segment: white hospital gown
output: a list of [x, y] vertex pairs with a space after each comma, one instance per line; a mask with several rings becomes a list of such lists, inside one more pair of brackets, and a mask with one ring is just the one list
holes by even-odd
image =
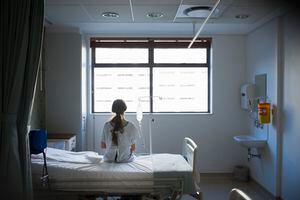
[[130, 149], [132, 144], [135, 144], [138, 134], [138, 132], [136, 128], [133, 123], [129, 122], [127, 124], [123, 129], [123, 133], [117, 132], [118, 138], [118, 146], [115, 145], [112, 141], [112, 135], [111, 131], [113, 130], [113, 126], [109, 123], [111, 122], [106, 122], [103, 128], [103, 130], [101, 138], [101, 142], [104, 142], [106, 145], [106, 147], [104, 155], [104, 161], [109, 162], [129, 162], [133, 160], [134, 159], [134, 155], [131, 151]]

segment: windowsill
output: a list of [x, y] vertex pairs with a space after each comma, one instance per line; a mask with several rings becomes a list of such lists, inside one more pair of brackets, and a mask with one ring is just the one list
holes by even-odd
[[[191, 116], [198, 115], [213, 115], [213, 112], [207, 113], [191, 113], [185, 112], [187, 113], [143, 113], [143, 115], [154, 115], [159, 116], [159, 115], [163, 116], [164, 115], [168, 116], [172, 115], [176, 116], [175, 115], [179, 116], [182, 115], [187, 115]], [[111, 116], [113, 114], [111, 113], [90, 113], [90, 115], [99, 116], [109, 116], [107, 115]], [[135, 113], [125, 113], [125, 115], [131, 116], [135, 116], [137, 114]]]

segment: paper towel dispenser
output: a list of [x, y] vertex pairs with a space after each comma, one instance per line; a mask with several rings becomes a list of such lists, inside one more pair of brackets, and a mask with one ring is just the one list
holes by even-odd
[[241, 94], [241, 107], [246, 110], [252, 110], [253, 108], [253, 103], [255, 96], [255, 85], [253, 84], [246, 84], [241, 87], [240, 96]]

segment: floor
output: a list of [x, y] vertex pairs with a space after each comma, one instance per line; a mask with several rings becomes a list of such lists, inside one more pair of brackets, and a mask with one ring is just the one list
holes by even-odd
[[[256, 183], [253, 181], [247, 181], [249, 182], [234, 180], [236, 179], [232, 178], [230, 174], [224, 174], [220, 175], [201, 175], [201, 184], [202, 196], [202, 200], [228, 200], [230, 191], [234, 188], [240, 189], [241, 190], [245, 193], [253, 200], [275, 200], [275, 198]], [[189, 195], [185, 195], [180, 199], [183, 200], [195, 200], [195, 198]], [[119, 198], [117, 197], [115, 198], [109, 198], [112, 200], [118, 200]]]
[[[231, 176], [227, 175], [218, 176], [212, 175], [201, 175], [201, 187], [203, 200], [228, 200], [231, 189], [236, 188], [240, 189], [241, 190], [248, 195], [251, 199], [256, 200], [275, 200], [275, 198], [261, 187], [253, 181], [246, 182], [242, 181], [234, 180]], [[189, 196], [185, 196], [181, 199], [184, 200], [194, 200], [194, 198]]]
[[[229, 175], [213, 175], [201, 175], [201, 182], [200, 186], [202, 191], [202, 200], [228, 200], [231, 189], [237, 188], [243, 191], [253, 200], [276, 200], [272, 196], [259, 185], [252, 181], [247, 182], [235, 180]], [[79, 199], [74, 197], [70, 194], [63, 194], [56, 196], [52, 196], [53, 198], [49, 194], [45, 196], [35, 196], [35, 199], [45, 199], [50, 200], [48, 199], [63, 200], [72, 200]], [[184, 195], [180, 200], [194, 200], [196, 199], [189, 195]], [[124, 198], [117, 197], [112, 197], [108, 200], [123, 200]], [[127, 200], [135, 200], [141, 198], [125, 198]], [[97, 200], [102, 200], [102, 198], [97, 198]]]

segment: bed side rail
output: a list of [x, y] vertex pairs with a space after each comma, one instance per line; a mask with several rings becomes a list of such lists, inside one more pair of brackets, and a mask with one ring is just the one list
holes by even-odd
[[191, 196], [195, 197], [197, 199], [202, 199], [202, 193], [200, 187], [200, 175], [196, 165], [197, 161], [196, 162], [198, 148], [196, 144], [191, 138], [185, 137], [183, 141], [183, 147], [182, 154], [192, 168], [193, 170], [193, 176], [195, 189], [196, 193]]
[[190, 138], [189, 137], [185, 137], [183, 141], [183, 145], [182, 154], [187, 161], [193, 169], [193, 171], [195, 171], [196, 163], [197, 150], [197, 146], [195, 142]]

